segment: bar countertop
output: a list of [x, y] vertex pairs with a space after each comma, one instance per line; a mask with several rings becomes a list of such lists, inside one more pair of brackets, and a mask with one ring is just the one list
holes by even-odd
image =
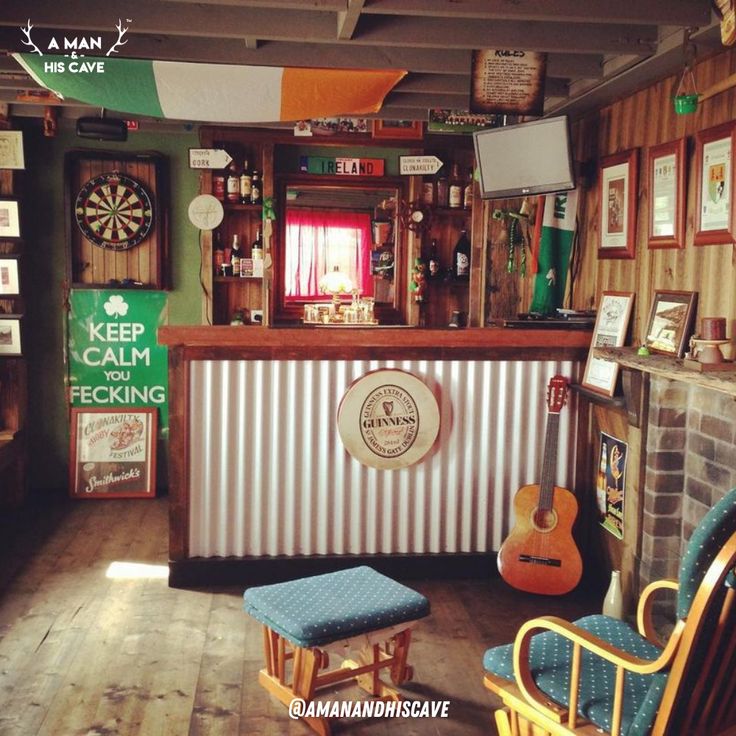
[[588, 351], [593, 331], [574, 329], [464, 328], [429, 329], [398, 326], [359, 328], [335, 327], [300, 327], [268, 328], [248, 326], [165, 326], [158, 329], [158, 343], [183, 352], [184, 359], [286, 359], [309, 360], [340, 359], [461, 359], [542, 360], [552, 359], [583, 360]]

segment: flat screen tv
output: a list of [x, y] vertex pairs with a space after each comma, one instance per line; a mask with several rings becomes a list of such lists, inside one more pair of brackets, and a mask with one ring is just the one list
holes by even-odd
[[480, 175], [480, 190], [482, 199], [499, 199], [519, 196], [543, 194], [574, 189], [575, 181], [567, 116], [558, 116], [515, 125], [474, 132], [474, 143], [476, 159]]

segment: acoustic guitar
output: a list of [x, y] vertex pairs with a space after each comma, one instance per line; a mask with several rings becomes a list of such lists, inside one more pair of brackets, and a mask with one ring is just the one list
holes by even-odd
[[568, 489], [554, 486], [559, 428], [559, 417], [566, 400], [568, 381], [562, 376], [556, 375], [549, 382], [547, 393], [548, 415], [541, 483], [522, 487], [514, 497], [515, 524], [511, 532], [500, 548], [497, 559], [500, 574], [507, 583], [520, 590], [539, 594], [556, 595], [567, 593], [577, 585], [582, 575], [582, 559], [572, 536], [572, 527], [578, 512], [576, 497]]

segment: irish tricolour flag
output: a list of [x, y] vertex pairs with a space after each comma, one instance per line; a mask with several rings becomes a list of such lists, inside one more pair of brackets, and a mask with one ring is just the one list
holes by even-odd
[[[113, 58], [82, 57], [73, 61], [66, 57], [21, 53], [13, 56], [38, 83], [60, 96], [110, 110], [153, 117], [208, 122], [239, 123], [290, 121], [345, 115], [359, 115], [380, 111], [385, 96], [407, 72], [392, 70], [348, 70], [229, 65]], [[102, 70], [96, 62], [104, 62]]]

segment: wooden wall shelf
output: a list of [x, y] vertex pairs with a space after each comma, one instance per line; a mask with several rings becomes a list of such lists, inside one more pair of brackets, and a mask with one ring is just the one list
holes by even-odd
[[623, 367], [632, 369], [674, 380], [682, 381], [728, 394], [736, 398], [736, 367], [731, 371], [720, 371], [716, 373], [707, 373], [691, 370], [684, 366], [682, 360], [668, 356], [656, 354], [645, 356], [638, 355], [635, 348], [595, 348], [595, 354], [599, 357], [614, 361]]

